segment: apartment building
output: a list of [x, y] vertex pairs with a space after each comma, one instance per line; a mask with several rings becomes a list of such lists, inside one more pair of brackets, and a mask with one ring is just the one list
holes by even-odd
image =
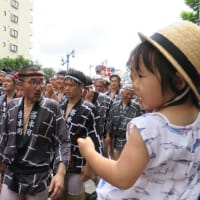
[[20, 55], [21, 55], [25, 58], [31, 60], [31, 56], [30, 51], [32, 47], [31, 39], [32, 35], [32, 18], [33, 0], [0, 0], [0, 59], [6, 57], [15, 58]]

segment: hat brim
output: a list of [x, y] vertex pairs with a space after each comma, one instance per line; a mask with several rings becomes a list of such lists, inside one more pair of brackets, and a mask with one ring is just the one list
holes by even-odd
[[140, 31], [138, 34], [141, 40], [143, 41], [147, 41], [151, 44], [158, 50], [159, 50], [162, 55], [173, 65], [178, 72], [182, 75], [184, 79], [190, 87], [198, 99], [199, 100], [200, 100], [200, 96], [196, 88], [191, 79], [183, 69], [182, 67], [174, 58], [169, 52], [158, 43], [149, 37], [148, 37], [142, 33]]

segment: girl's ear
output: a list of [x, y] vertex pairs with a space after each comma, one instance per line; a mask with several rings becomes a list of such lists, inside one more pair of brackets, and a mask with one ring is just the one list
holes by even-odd
[[176, 72], [175, 76], [174, 81], [176, 85], [176, 88], [179, 90], [181, 90], [185, 88], [186, 87], [186, 83], [184, 79], [180, 74], [181, 73]]

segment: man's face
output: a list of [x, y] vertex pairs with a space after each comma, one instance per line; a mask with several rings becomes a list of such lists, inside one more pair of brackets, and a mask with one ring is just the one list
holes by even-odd
[[39, 100], [43, 93], [45, 87], [45, 83], [44, 76], [30, 76], [32, 77], [27, 77], [23, 78], [22, 82], [24, 95], [25, 97], [33, 102], [37, 102]]
[[15, 85], [16, 87], [15, 82], [16, 81], [12, 80], [14, 79], [8, 76], [7, 75], [4, 79], [2, 86], [4, 91], [6, 92], [10, 92], [15, 91]]
[[56, 78], [51, 78], [49, 81], [53, 86], [55, 89], [56, 87]]
[[110, 88], [115, 89], [119, 89], [120, 87], [120, 83], [117, 77], [112, 77], [110, 81]]
[[64, 79], [65, 81], [64, 76], [60, 75], [58, 77], [57, 75], [56, 83], [56, 87], [59, 89], [63, 89], [64, 87]]
[[75, 81], [69, 78], [65, 79], [64, 83], [65, 93], [68, 99], [80, 98], [82, 94], [82, 92], [83, 86], [82, 86]]
[[0, 86], [1, 86], [4, 80], [5, 76], [5, 74], [4, 73], [0, 73]]
[[126, 89], [122, 89], [121, 93], [122, 99], [123, 101], [128, 102], [132, 99], [134, 94], [133, 90]]
[[97, 79], [94, 84], [95, 90], [103, 93], [104, 91], [104, 85], [103, 81], [98, 81]]

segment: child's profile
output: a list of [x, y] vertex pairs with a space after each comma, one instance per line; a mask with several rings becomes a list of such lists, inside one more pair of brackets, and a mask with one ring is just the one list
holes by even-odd
[[101, 177], [97, 190], [98, 200], [109, 199], [117, 200], [126, 199], [132, 199], [153, 200], [158, 199], [179, 200], [198, 199], [200, 192], [200, 183], [199, 179], [200, 175], [200, 115], [199, 111], [200, 89], [200, 27], [190, 22], [182, 21], [165, 27], [159, 31], [148, 37], [139, 32], [141, 43], [136, 46], [131, 53], [128, 62], [129, 67], [131, 71], [131, 77], [134, 90], [142, 107], [150, 111], [137, 118], [132, 119], [127, 126], [127, 142], [118, 160], [116, 161], [105, 158], [96, 152], [90, 138], [82, 139], [78, 139], [78, 142], [80, 151], [96, 174]]

